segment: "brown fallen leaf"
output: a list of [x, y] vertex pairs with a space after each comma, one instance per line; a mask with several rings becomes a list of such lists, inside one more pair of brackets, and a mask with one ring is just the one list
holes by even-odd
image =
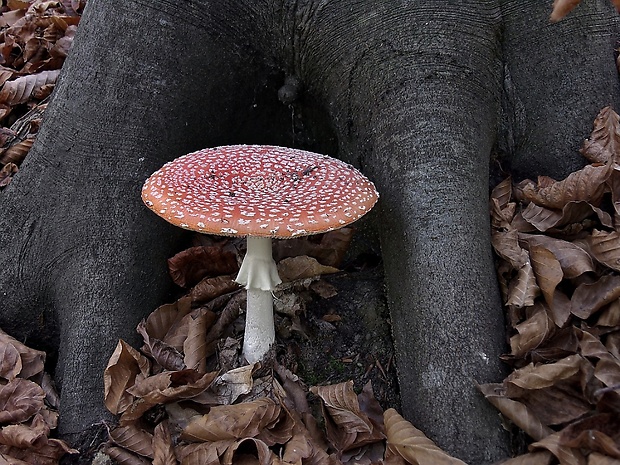
[[44, 406], [45, 393], [40, 386], [33, 382], [25, 379], [16, 378], [3, 385], [0, 386], [0, 423], [20, 423], [26, 421], [40, 411]]
[[466, 465], [460, 460], [450, 456], [438, 447], [419, 430], [416, 428], [393, 409], [387, 409], [384, 414], [384, 419], [386, 427], [387, 443], [387, 449], [393, 454], [398, 454], [412, 464], [419, 465]]
[[122, 465], [151, 465], [151, 461], [120, 447], [114, 446], [106, 446], [104, 450], [106, 454], [114, 460], [117, 464]]
[[297, 256], [293, 257], [289, 257], [282, 260], [277, 264], [278, 273], [283, 282], [288, 282], [306, 278], [310, 278], [324, 274], [331, 274], [340, 271], [336, 268], [320, 264], [317, 259], [307, 256]]
[[218, 406], [211, 408], [209, 414], [192, 419], [182, 433], [181, 438], [189, 442], [204, 441], [216, 441], [254, 437], [258, 435], [262, 429], [277, 421], [281, 411], [281, 407], [269, 398], [262, 398], [257, 400], [234, 405]]
[[111, 413], [116, 414], [124, 412], [133, 402], [133, 396], [127, 392], [127, 389], [133, 386], [135, 382], [148, 377], [150, 370], [150, 361], [124, 341], [120, 340], [114, 352], [110, 358], [107, 366], [104, 372], [104, 402], [107, 408]]
[[175, 283], [181, 287], [187, 288], [195, 285], [200, 282], [203, 278], [224, 275], [228, 275], [238, 271], [237, 251], [230, 243], [226, 246], [204, 246], [192, 247], [183, 251], [168, 259], [169, 273]]
[[153, 448], [152, 444], [153, 440], [153, 435], [135, 425], [128, 425], [115, 428], [110, 431], [110, 438], [114, 443], [123, 448], [144, 457], [153, 458]]
[[582, 453], [577, 449], [564, 446], [561, 442], [561, 433], [553, 433], [530, 445], [530, 450], [545, 449], [549, 451], [559, 460], [562, 465], [586, 465], [586, 459]]
[[571, 298], [571, 312], [578, 317], [582, 319], [586, 319], [606, 305], [612, 302], [620, 297], [620, 276], [616, 275], [608, 275], [603, 277], [591, 284], [587, 283], [580, 284], [575, 290]]
[[601, 110], [595, 119], [592, 132], [590, 138], [585, 140], [579, 152], [592, 163], [605, 163], [617, 156], [620, 156], [620, 117], [611, 107], [607, 106]]
[[154, 430], [152, 446], [153, 450], [153, 465], [179, 465], [175, 455], [170, 431], [168, 426], [168, 422], [165, 420], [157, 425]]

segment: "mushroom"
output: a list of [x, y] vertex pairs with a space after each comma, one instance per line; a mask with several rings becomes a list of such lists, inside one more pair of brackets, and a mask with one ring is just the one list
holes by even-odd
[[272, 238], [283, 239], [327, 232], [354, 222], [370, 210], [378, 200], [378, 194], [373, 184], [352, 166], [331, 157], [301, 150], [272, 146], [248, 145], [236, 145], [206, 149], [188, 154], [166, 164], [146, 181], [142, 190], [142, 199], [149, 208], [169, 222], [185, 229], [211, 234], [231, 236], [247, 236], [247, 251], [236, 280], [247, 288], [247, 305], [243, 355], [250, 364], [261, 359], [275, 340], [272, 291], [281, 282], [272, 255]]

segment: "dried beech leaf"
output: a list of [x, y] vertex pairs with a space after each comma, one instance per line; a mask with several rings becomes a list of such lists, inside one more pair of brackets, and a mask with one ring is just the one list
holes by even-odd
[[534, 349], [539, 346], [553, 334], [554, 330], [553, 325], [553, 321], [549, 318], [544, 306], [537, 304], [534, 308], [531, 316], [521, 323], [516, 326], [517, 333], [510, 338], [511, 355], [521, 358]]
[[568, 426], [561, 431], [560, 440], [561, 444], [568, 447], [599, 452], [620, 460], [620, 418], [618, 415], [606, 414], [597, 414], [587, 418], [577, 421]]
[[438, 447], [419, 430], [406, 420], [393, 409], [387, 409], [384, 414], [384, 420], [386, 428], [387, 440], [387, 448], [393, 453], [397, 453], [410, 463], [418, 465], [466, 465], [460, 460], [450, 456]]
[[150, 337], [164, 341], [168, 333], [176, 322], [177, 324], [183, 317], [191, 312], [191, 299], [187, 297], [183, 297], [171, 304], [166, 304], [159, 307], [148, 316], [146, 320], [146, 330]]
[[516, 425], [533, 439], [540, 440], [553, 433], [552, 429], [542, 423], [535, 413], [521, 402], [506, 397], [505, 387], [500, 384], [484, 384], [477, 386], [487, 400]]
[[105, 453], [114, 460], [116, 464], [123, 465], [151, 465], [152, 462], [149, 460], [141, 457], [127, 450], [120, 447], [112, 446], [106, 446]]
[[303, 255], [301, 256], [291, 257], [281, 260], [277, 265], [279, 275], [283, 282], [288, 282], [301, 279], [314, 277], [319, 275], [335, 273], [339, 271], [337, 268], [320, 264], [317, 259]]
[[110, 433], [110, 437], [114, 443], [130, 451], [145, 457], [153, 458], [153, 449], [152, 444], [153, 440], [153, 436], [149, 433], [141, 429], [134, 425], [128, 425], [115, 428]]
[[[255, 438], [243, 438], [245, 439], [238, 440], [227, 449], [223, 457], [223, 465], [241, 465], [245, 463], [255, 465], [271, 465], [273, 460], [276, 456], [268, 447], [264, 442]], [[252, 443], [252, 448], [246, 450], [256, 449], [258, 455], [244, 453], [239, 456], [234, 454], [239, 450], [248, 445], [248, 443]], [[247, 454], [250, 457], [242, 457]]]
[[178, 463], [174, 451], [172, 440], [167, 421], [164, 421], [155, 426], [152, 446], [153, 448], [153, 465], [177, 465]]
[[32, 349], [0, 330], [0, 347], [6, 344], [13, 346], [19, 353], [21, 361], [21, 369], [19, 373], [21, 378], [30, 378], [42, 372], [43, 370], [46, 356], [45, 352], [33, 349]]
[[536, 365], [532, 364], [517, 370], [510, 374], [506, 379], [507, 382], [523, 389], [542, 389], [553, 385], [560, 381], [571, 377], [577, 373], [580, 369], [585, 360], [579, 355], [572, 355], [553, 363]]
[[620, 361], [614, 357], [609, 356], [599, 361], [596, 365], [594, 376], [609, 387], [620, 386]]
[[550, 20], [554, 22], [558, 21], [565, 17], [574, 7], [580, 3], [580, 0], [554, 0], [552, 12], [550, 16]]
[[524, 266], [528, 261], [529, 259], [527, 251], [523, 249], [519, 243], [519, 232], [513, 229], [506, 231], [493, 231], [491, 239], [492, 246], [493, 246], [496, 253], [510, 264], [512, 268], [518, 270]]
[[590, 139], [586, 139], [580, 151], [582, 155], [586, 157], [591, 163], [605, 163], [614, 157], [620, 156], [620, 116], [608, 106], [600, 111], [594, 122], [594, 127]]
[[6, 426], [0, 429], [0, 443], [11, 447], [15, 447], [23, 449], [32, 448], [39, 448], [47, 443], [50, 429], [41, 415], [36, 414], [30, 426], [23, 424], [14, 424]]
[[563, 272], [559, 261], [557, 260], [552, 252], [542, 246], [530, 244], [530, 257], [533, 269], [537, 279], [537, 282], [548, 305], [552, 308], [553, 304], [555, 290], [557, 286], [563, 279]]
[[534, 305], [534, 300], [540, 294], [540, 289], [537, 284], [535, 275], [529, 260], [518, 270], [517, 276], [509, 283], [508, 296], [506, 305], [520, 308]]
[[216, 441], [254, 437], [258, 435], [263, 429], [277, 421], [282, 408], [269, 398], [261, 398], [254, 401], [239, 404], [213, 407], [208, 414], [193, 418], [181, 434], [182, 439], [189, 441]]
[[305, 255], [315, 258], [323, 265], [337, 267], [341, 264], [352, 240], [354, 231], [353, 227], [344, 227], [339, 229], [320, 235], [295, 238], [283, 241], [275, 241], [273, 249], [274, 260], [278, 263], [284, 258]]
[[206, 366], [207, 348], [206, 339], [207, 331], [211, 326], [217, 317], [213, 312], [206, 310], [200, 309], [200, 311], [192, 314], [188, 329], [188, 334], [183, 346], [184, 358], [184, 363], [188, 368], [192, 368], [201, 373], [206, 372]]
[[8, 163], [0, 169], [0, 188], [7, 186], [11, 182], [12, 178], [18, 171], [18, 166], [13, 163]]
[[225, 452], [234, 442], [234, 440], [227, 440], [205, 443], [197, 443], [175, 448], [176, 455], [183, 465], [222, 465], [220, 458]]
[[0, 163], [4, 163], [9, 164], [13, 163], [19, 165], [27, 155], [35, 141], [35, 137], [29, 137], [12, 145], [5, 150], [0, 158]]
[[614, 231], [610, 232], [599, 231], [595, 229], [592, 233], [588, 240], [590, 251], [596, 260], [600, 263], [616, 271], [620, 271], [620, 234]]
[[554, 433], [534, 443], [529, 447], [532, 449], [537, 449], [542, 448], [550, 451], [560, 461], [562, 465], [586, 465], [586, 460], [582, 453], [577, 449], [567, 447], [561, 444], [561, 433]]
[[508, 177], [502, 181], [494, 187], [491, 193], [490, 198], [496, 200], [499, 208], [501, 210], [505, 209], [511, 200], [512, 198], [512, 181], [511, 177]]
[[370, 433], [373, 428], [368, 417], [361, 411], [358, 399], [353, 389], [353, 381], [325, 386], [315, 386], [311, 388], [311, 392], [321, 398], [336, 425], [348, 432], [361, 433]]
[[233, 403], [242, 395], [247, 394], [252, 390], [253, 382], [252, 374], [254, 369], [254, 364], [250, 364], [230, 370], [215, 379], [208, 390], [193, 399], [194, 402], [212, 405], [229, 405]]
[[163, 404], [179, 400], [193, 398], [207, 389], [216, 377], [217, 372], [213, 372], [202, 374], [192, 369], [187, 369], [175, 372], [163, 372], [149, 377], [137, 383], [126, 391], [136, 397], [142, 398], [147, 403], [152, 405]]
[[184, 288], [193, 286], [206, 277], [232, 274], [238, 271], [237, 254], [236, 249], [229, 243], [226, 247], [218, 246], [200, 246], [187, 249], [177, 254], [168, 260], [169, 273], [175, 283]]
[[614, 275], [608, 275], [602, 277], [597, 281], [591, 284], [585, 283], [579, 285], [575, 290], [571, 298], [571, 312], [579, 318], [586, 319], [606, 305], [612, 302], [620, 297], [620, 276]]
[[32, 97], [35, 92], [39, 92], [42, 87], [46, 85], [55, 83], [60, 71], [58, 70], [52, 70], [48, 71], [43, 71], [36, 74], [31, 74], [20, 77], [12, 81], [6, 81], [0, 92], [0, 103], [11, 105], [17, 105], [26, 102]]
[[594, 452], [588, 455], [588, 460], [587, 465], [620, 465], [620, 460], [615, 459], [598, 453]]
[[520, 196], [524, 199], [535, 203], [541, 206], [553, 209], [561, 209], [568, 203], [574, 201], [583, 201], [588, 202], [594, 205], [598, 205], [605, 191], [605, 181], [610, 175], [610, 165], [587, 165], [583, 169], [573, 172], [568, 177], [561, 181], [555, 181], [551, 183], [546, 178], [540, 177], [536, 186], [532, 181], [523, 183], [520, 187]]
[[571, 279], [576, 278], [584, 273], [594, 271], [594, 264], [589, 254], [582, 248], [575, 244], [562, 240], [553, 238], [548, 236], [536, 235], [520, 234], [520, 238], [526, 240], [528, 244], [543, 247], [552, 253], [555, 258], [560, 264], [563, 273], [566, 278]]
[[4, 343], [0, 338], [0, 377], [10, 381], [16, 378], [22, 370], [22, 363], [20, 355], [17, 349], [10, 343]]
[[41, 387], [35, 383], [24, 379], [16, 378], [4, 385], [0, 386], [0, 424], [5, 423], [19, 423], [27, 420], [38, 412], [44, 407], [44, 402], [45, 394]]
[[119, 414], [132, 404], [133, 397], [125, 390], [133, 386], [139, 374], [143, 378], [147, 376], [150, 370], [150, 364], [148, 360], [136, 350], [121, 339], [110, 359], [104, 373], [104, 401], [107, 409], [114, 414]]
[[217, 276], [203, 279], [190, 290], [190, 296], [194, 305], [197, 305], [212, 300], [219, 296], [232, 292], [241, 288], [240, 284], [236, 282], [229, 276]]

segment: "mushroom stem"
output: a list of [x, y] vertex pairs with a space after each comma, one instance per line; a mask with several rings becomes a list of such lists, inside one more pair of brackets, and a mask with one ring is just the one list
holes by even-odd
[[244, 285], [247, 291], [247, 304], [243, 354], [248, 362], [253, 363], [261, 359], [275, 340], [275, 334], [273, 314], [273, 302], [272, 291], [281, 281], [278, 275], [277, 268], [272, 256], [271, 238], [263, 237], [247, 236], [247, 251], [236, 280], [240, 284]]
[[254, 363], [261, 360], [275, 340], [275, 333], [273, 311], [273, 298], [271, 292], [253, 288], [247, 289], [247, 306], [243, 350], [243, 354], [246, 360], [250, 363]]

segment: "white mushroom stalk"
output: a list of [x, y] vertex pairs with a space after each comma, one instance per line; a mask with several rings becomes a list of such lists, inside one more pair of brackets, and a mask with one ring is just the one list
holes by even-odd
[[239, 284], [244, 285], [247, 291], [246, 318], [243, 348], [243, 355], [250, 364], [261, 360], [275, 340], [275, 333], [273, 309], [273, 299], [272, 292], [281, 281], [278, 275], [276, 264], [272, 257], [272, 241], [270, 237], [259, 237], [247, 236], [247, 251], [236, 279]]
[[171, 223], [186, 229], [208, 234], [248, 237], [247, 253], [236, 280], [247, 288], [246, 324], [243, 353], [248, 362], [255, 362], [263, 358], [275, 339], [272, 291], [280, 281], [271, 251], [271, 239], [283, 239], [327, 232], [347, 225], [357, 220], [371, 209], [378, 199], [378, 194], [373, 184], [352, 166], [328, 156], [291, 148], [254, 145], [238, 145], [206, 149], [186, 155], [166, 164], [146, 181], [142, 190], [143, 201], [154, 212]]

